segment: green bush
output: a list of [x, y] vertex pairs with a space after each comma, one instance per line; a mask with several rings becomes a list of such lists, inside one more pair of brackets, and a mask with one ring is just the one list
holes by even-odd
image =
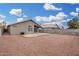
[[68, 24], [69, 28], [78, 29], [79, 29], [79, 19], [78, 18], [74, 18], [68, 22]]

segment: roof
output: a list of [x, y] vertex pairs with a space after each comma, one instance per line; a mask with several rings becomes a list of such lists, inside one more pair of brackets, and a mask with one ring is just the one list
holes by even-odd
[[10, 26], [11, 26], [22, 23], [31, 21], [32, 22], [36, 24], [37, 26], [42, 27], [34, 21], [32, 20], [24, 20], [26, 21], [17, 22], [13, 24], [7, 25]]
[[54, 24], [48, 23], [46, 24], [45, 24], [40, 25], [44, 28], [59, 28], [57, 24]]

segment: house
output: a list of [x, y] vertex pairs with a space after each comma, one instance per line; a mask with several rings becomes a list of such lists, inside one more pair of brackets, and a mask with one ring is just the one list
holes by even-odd
[[43, 32], [54, 33], [58, 33], [63, 31], [64, 30], [64, 26], [62, 25], [58, 25], [54, 23], [47, 23], [40, 25], [44, 28], [43, 29], [42, 28]]
[[3, 33], [3, 31], [5, 27], [5, 23], [4, 22], [0, 22], [0, 37]]
[[3, 30], [2, 32], [3, 28], [3, 27], [1, 23], [0, 24], [0, 35], [1, 37]]
[[47, 23], [40, 25], [44, 28], [42, 29], [51, 29], [49, 30], [56, 29], [60, 29], [58, 25], [56, 24]]
[[26, 34], [28, 34], [37, 32], [40, 27], [41, 29], [41, 26], [32, 20], [26, 20], [24, 21], [18, 22], [10, 25], [8, 26], [8, 30], [11, 35]]

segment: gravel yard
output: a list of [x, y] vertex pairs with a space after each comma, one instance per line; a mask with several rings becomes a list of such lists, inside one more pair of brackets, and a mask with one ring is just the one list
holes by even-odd
[[79, 37], [77, 36], [66, 35], [54, 34], [44, 34], [44, 35], [33, 37], [26, 37], [18, 35], [5, 35], [0, 37], [0, 55], [6, 56], [10, 55], [8, 56], [13, 56], [11, 55], [16, 56], [58, 56], [56, 55], [60, 56], [60, 55], [64, 56], [62, 55], [66, 56], [70, 56], [74, 55], [79, 56]]

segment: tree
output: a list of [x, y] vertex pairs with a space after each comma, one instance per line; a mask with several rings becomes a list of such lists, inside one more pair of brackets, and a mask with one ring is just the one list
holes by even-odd
[[79, 19], [78, 18], [74, 18], [68, 22], [69, 29], [70, 28], [77, 29], [79, 28]]

